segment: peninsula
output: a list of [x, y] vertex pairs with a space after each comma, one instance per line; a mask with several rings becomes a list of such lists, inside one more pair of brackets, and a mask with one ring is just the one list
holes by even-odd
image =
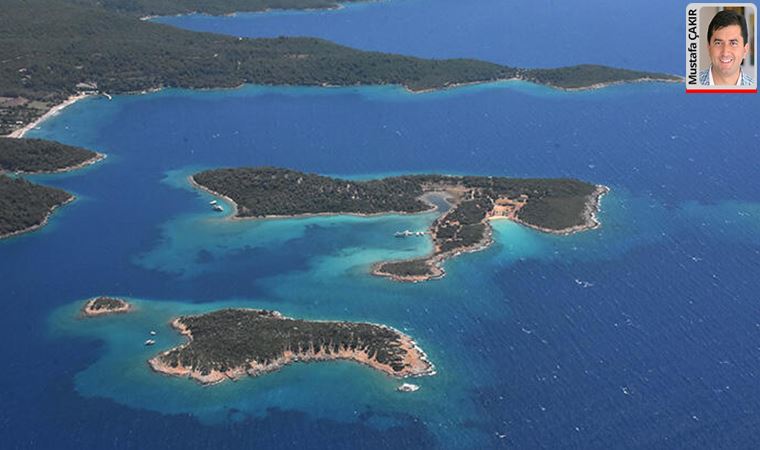
[[188, 338], [187, 343], [164, 352], [149, 360], [149, 364], [155, 371], [169, 375], [192, 378], [203, 384], [218, 383], [228, 379], [235, 380], [247, 375], [254, 376], [277, 370], [287, 364], [300, 361], [353, 360], [398, 378], [433, 374], [433, 367], [422, 351], [409, 336], [389, 327], [366, 323], [309, 321], [288, 318], [275, 311], [248, 309], [225, 309], [195, 316], [182, 316], [172, 321], [171, 325]]
[[681, 81], [677, 76], [591, 65], [551, 69], [523, 69], [470, 59], [448, 59], [436, 60], [357, 50], [314, 38], [249, 39], [183, 30], [138, 19], [142, 14], [197, 11], [221, 13], [279, 8], [319, 8], [336, 6], [332, 0], [287, 0], [232, 1], [210, 0], [177, 1], [117, 0], [105, 2], [93, 0], [5, 0], [2, 19], [3, 42], [0, 51], [0, 135], [23, 129], [54, 107], [86, 94], [139, 92], [168, 87], [191, 88], [232, 88], [244, 84], [330, 86], [374, 85], [397, 84], [414, 91], [448, 88], [463, 84], [507, 80], [525, 80], [564, 89], [591, 88], [607, 84], [638, 81]]
[[197, 186], [234, 203], [236, 218], [259, 218], [288, 217], [319, 214], [355, 214], [359, 215], [424, 212], [435, 209], [424, 197], [432, 193], [444, 196], [452, 206], [431, 225], [430, 231], [435, 251], [423, 258], [379, 263], [372, 269], [373, 273], [400, 281], [422, 281], [443, 276], [442, 262], [452, 256], [485, 248], [491, 243], [490, 219], [508, 219], [544, 232], [566, 234], [594, 228], [599, 225], [595, 216], [601, 197], [608, 188], [572, 179], [523, 179], [498, 177], [427, 175], [411, 175], [364, 181], [344, 180], [279, 168], [259, 167], [208, 170], [191, 176], [191, 181]]
[[14, 178], [0, 174], [0, 239], [36, 230], [46, 224], [49, 217], [56, 208], [74, 200], [74, 196], [62, 190], [35, 184], [21, 178]]
[[132, 310], [132, 305], [122, 299], [107, 297], [98, 297], [87, 301], [82, 310], [82, 314], [86, 317], [94, 317], [112, 314], [125, 313]]
[[8, 176], [3, 172], [28, 173], [52, 173], [69, 171], [81, 168], [101, 160], [105, 155], [77, 147], [65, 145], [57, 142], [34, 139], [22, 139], [0, 138], [0, 239], [35, 230], [45, 225], [49, 217], [56, 208], [74, 200], [73, 195], [59, 189], [37, 185], [17, 176]]
[[0, 171], [5, 171], [21, 173], [52, 173], [69, 171], [81, 168], [99, 161], [104, 158], [104, 155], [82, 148], [62, 144], [57, 142], [37, 139], [13, 139], [0, 137]]

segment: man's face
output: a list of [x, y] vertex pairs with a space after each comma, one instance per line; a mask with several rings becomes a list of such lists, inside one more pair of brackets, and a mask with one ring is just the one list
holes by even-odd
[[748, 44], [744, 42], [741, 33], [741, 29], [739, 25], [731, 25], [715, 30], [712, 35], [709, 50], [713, 70], [717, 72], [713, 75], [718, 75], [724, 78], [732, 78], [737, 75], [742, 61], [749, 48]]

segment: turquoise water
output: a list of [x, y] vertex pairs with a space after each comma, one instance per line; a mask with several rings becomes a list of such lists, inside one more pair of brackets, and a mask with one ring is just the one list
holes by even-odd
[[[174, 90], [148, 95], [84, 100], [32, 133], [108, 152], [108, 160], [83, 172], [34, 178], [75, 192], [79, 200], [55, 214], [44, 231], [1, 242], [7, 293], [26, 302], [3, 304], [6, 338], [24, 336], [27, 349], [54, 356], [41, 361], [11, 347], [6, 355], [32, 374], [8, 401], [20, 412], [11, 423], [33, 424], [45, 419], [51, 436], [74, 430], [84, 446], [100, 445], [112, 435], [143, 447], [160, 432], [144, 422], [175, 430], [174, 442], [243, 442], [265, 446], [412, 447], [578, 446], [643, 445], [678, 438], [688, 442], [737, 435], [739, 444], [753, 439], [753, 432], [742, 433], [742, 418], [758, 407], [751, 394], [759, 329], [753, 285], [758, 269], [760, 214], [757, 186], [747, 175], [755, 158], [750, 147], [737, 147], [730, 155], [692, 150], [694, 142], [751, 137], [751, 126], [732, 136], [662, 119], [684, 107], [679, 87], [659, 84], [620, 87], [575, 95], [511, 84], [416, 96], [397, 88], [291, 89], [253, 87], [197, 93]], [[534, 176], [576, 176], [612, 187], [602, 202], [600, 229], [565, 237], [544, 234], [504, 221], [494, 223], [494, 246], [447, 262], [443, 280], [404, 285], [368, 275], [373, 262], [425, 254], [431, 247], [426, 239], [395, 239], [395, 230], [426, 228], [435, 214], [364, 217], [344, 216], [262, 221], [234, 220], [207, 207], [212, 196], [189, 187], [186, 176], [201, 168], [269, 164], [357, 178], [394, 173], [431, 172]], [[182, 342], [167, 324], [175, 315], [197, 313], [230, 306], [275, 309], [295, 318], [384, 322], [413, 336], [429, 356], [439, 373], [415, 381], [422, 389], [407, 396], [396, 391], [399, 382], [355, 363], [295, 364], [271, 375], [208, 387], [151, 373], [146, 361], [152, 354]], [[77, 314], [85, 298], [103, 294], [129, 297], [138, 306], [134, 314], [83, 320]], [[108, 423], [101, 434], [60, 419], [73, 413], [83, 421], [92, 413]], [[280, 439], [292, 427], [310, 430], [309, 438]], [[156, 347], [143, 346], [149, 330], [158, 330]], [[709, 101], [697, 108], [723, 108], [722, 101]], [[588, 108], [608, 112], [590, 122]], [[11, 435], [23, 440], [25, 428], [18, 426]], [[735, 118], [752, 122], [749, 109]], [[44, 405], [48, 415], [30, 415]]]
[[[758, 439], [757, 375], [760, 371], [760, 326], [757, 287], [760, 263], [760, 186], [757, 182], [758, 96], [686, 96], [680, 85], [642, 84], [569, 94], [523, 83], [497, 83], [428, 94], [411, 94], [398, 87], [303, 88], [246, 86], [240, 89], [197, 92], [171, 89], [146, 95], [91, 98], [75, 104], [30, 134], [107, 152], [107, 160], [83, 171], [31, 178], [76, 193], [77, 201], [56, 212], [43, 230], [0, 242], [0, 274], [4, 295], [0, 306], [1, 354], [8, 367], [2, 374], [4, 412], [0, 414], [0, 433], [9, 448], [163, 448], [204, 446], [214, 448], [753, 448]], [[569, 236], [546, 235], [509, 222], [494, 222], [494, 244], [486, 250], [448, 260], [443, 280], [403, 285], [368, 274], [373, 262], [425, 254], [432, 244], [425, 239], [395, 239], [394, 231], [426, 228], [434, 214], [366, 217], [341, 216], [259, 221], [233, 220], [208, 208], [212, 197], [189, 186], [186, 176], [209, 167], [272, 165], [356, 179], [421, 172], [546, 177], [575, 177], [611, 187], [602, 201], [601, 228]], [[436, 366], [437, 375], [414, 380], [422, 389], [409, 395], [394, 390], [401, 382], [352, 362], [294, 364], [274, 374], [204, 387], [192, 381], [153, 374], [146, 362], [150, 356], [183, 341], [167, 324], [172, 317], [233, 306], [274, 309], [294, 318], [383, 322], [413, 336]], [[135, 313], [89, 320], [78, 317], [84, 300], [97, 295], [124, 296], [137, 306]], [[389, 14], [426, 4], [421, 1], [365, 5], [343, 30], [362, 29], [365, 11], [388, 8]], [[642, 68], [656, 69], [673, 49], [642, 58]], [[158, 331], [154, 348], [142, 345], [150, 330]], [[580, 50], [565, 57], [577, 60], [589, 53]], [[601, 60], [617, 53], [605, 46]], [[635, 26], [623, 14], [620, 26]], [[537, 56], [519, 52], [527, 63]]]

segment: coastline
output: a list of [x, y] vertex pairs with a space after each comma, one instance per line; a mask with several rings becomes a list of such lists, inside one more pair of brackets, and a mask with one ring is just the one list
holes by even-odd
[[[156, 18], [169, 17], [181, 18], [182, 17], [197, 15], [203, 15], [213, 17], [234, 17], [240, 14], [263, 14], [273, 12], [310, 12], [333, 11], [340, 10], [346, 7], [339, 0], [335, 0], [335, 6], [314, 7], [304, 8], [275, 8], [269, 7], [253, 10], [243, 10], [217, 14], [213, 14], [197, 10], [172, 14], [157, 14], [144, 16], [140, 16], [138, 20], [145, 21], [149, 21]], [[384, 1], [382, 0], [362, 0], [355, 3], [374, 3]]]
[[59, 207], [65, 206], [67, 204], [72, 202], [77, 198], [73, 195], [69, 194], [70, 198], [57, 205], [52, 206], [43, 219], [40, 223], [31, 226], [23, 229], [4, 234], [0, 234], [0, 240], [2, 239], [9, 238], [23, 234], [29, 233], [37, 230], [43, 227], [48, 223], [49, 219], [55, 210]]
[[600, 210], [602, 197], [610, 191], [610, 188], [604, 185], [596, 185], [595, 191], [590, 195], [583, 212], [584, 223], [558, 230], [546, 228], [530, 224], [521, 220], [517, 216], [513, 219], [516, 223], [541, 232], [562, 236], [595, 229], [601, 226], [597, 215]]
[[95, 156], [82, 162], [75, 165], [57, 169], [50, 171], [46, 171], [42, 170], [38, 171], [15, 171], [14, 174], [25, 175], [53, 174], [64, 173], [84, 168], [88, 166], [93, 165], [107, 158], [106, 154], [95, 152]]
[[[414, 283], [444, 278], [445, 274], [442, 264], [448, 259], [452, 258], [464, 253], [472, 253], [487, 249], [493, 242], [493, 229], [489, 223], [494, 220], [509, 220], [532, 229], [546, 233], [564, 236], [597, 228], [601, 226], [597, 215], [600, 210], [602, 197], [610, 191], [609, 187], [602, 185], [596, 185], [596, 189], [588, 198], [583, 213], [584, 223], [578, 225], [557, 230], [536, 226], [520, 220], [517, 215], [519, 207], [507, 216], [487, 216], [482, 222], [485, 226], [484, 236], [476, 243], [470, 246], [438, 254], [437, 245], [432, 253], [422, 257], [393, 261], [381, 261], [372, 265], [371, 274], [377, 276], [385, 277], [398, 282], [410, 282]], [[403, 262], [411, 262], [414, 261], [424, 261], [431, 274], [407, 276], [390, 273], [382, 270], [383, 265], [390, 263]]]
[[81, 311], [82, 316], [86, 318], [115, 314], [121, 314], [131, 312], [135, 309], [130, 303], [120, 299], [111, 299], [120, 301], [122, 305], [114, 309], [93, 309], [94, 303], [104, 297], [94, 297], [87, 301]]
[[64, 109], [72, 105], [78, 101], [91, 96], [91, 94], [78, 93], [80, 94], [73, 95], [63, 102], [52, 107], [40, 117], [25, 126], [10, 133], [5, 137], [19, 139], [24, 137], [25, 134], [37, 127], [46, 120], [56, 115]]
[[425, 88], [417, 90], [405, 85], [402, 85], [406, 91], [412, 94], [423, 94], [450, 90], [463, 87], [479, 85], [512, 81], [527, 81], [520, 78], [513, 77], [511, 78], [502, 78], [491, 80], [474, 81], [468, 82], [452, 83], [441, 87], [431, 88]]
[[[597, 90], [616, 85], [653, 82], [674, 83], [683, 83], [683, 78], [677, 80], [661, 78], [652, 78], [646, 77], [630, 80], [623, 80], [601, 83], [578, 87], [567, 88], [547, 83], [540, 83], [519, 77], [455, 83], [443, 86], [430, 88], [414, 89], [402, 83], [396, 84], [411, 94], [423, 94], [451, 90], [463, 87], [513, 81], [524, 81], [539, 86], [543, 86], [565, 92], [577, 92]], [[64, 109], [82, 99], [97, 95], [93, 94], [78, 93], [69, 97], [63, 102], [53, 106], [40, 117], [18, 129], [14, 130], [4, 137], [21, 139], [29, 132], [39, 126], [45, 121], [59, 113]], [[325, 83], [314, 85], [271, 84], [244, 83], [238, 86], [227, 87], [223, 86], [208, 88], [180, 88], [195, 91], [218, 90], [232, 90], [240, 88], [248, 84], [272, 87], [301, 87], [346, 88], [353, 87], [357, 85], [336, 85]], [[140, 95], [162, 91], [168, 87], [162, 86], [146, 88], [141, 90], [118, 92], [118, 94], [131, 95]], [[358, 86], [377, 86], [388, 85], [396, 83], [381, 83], [377, 84], [363, 84]], [[149, 20], [147, 15], [145, 20]]]
[[208, 188], [198, 183], [194, 180], [193, 175], [187, 177], [189, 182], [192, 186], [209, 194], [221, 198], [233, 206], [233, 213], [223, 217], [227, 220], [239, 220], [243, 221], [250, 220], [279, 220], [296, 219], [318, 217], [343, 216], [364, 217], [369, 218], [390, 215], [409, 215], [429, 213], [434, 211], [438, 208], [431, 203], [422, 199], [423, 201], [431, 206], [429, 209], [417, 212], [391, 211], [375, 213], [326, 212], [322, 213], [306, 213], [287, 215], [246, 216], [238, 216], [239, 208], [237, 203], [229, 197]]
[[[416, 283], [424, 281], [440, 279], [444, 277], [446, 273], [442, 265], [446, 260], [460, 255], [466, 253], [473, 253], [487, 249], [493, 242], [493, 230], [489, 223], [490, 218], [484, 219], [485, 231], [483, 237], [479, 241], [472, 245], [438, 254], [435, 253], [438, 251], [437, 245], [431, 254], [423, 257], [392, 261], [383, 261], [373, 264], [371, 270], [371, 274], [376, 276], [385, 277], [398, 282], [409, 282]], [[429, 269], [431, 273], [428, 275], [422, 275], [406, 276], [395, 274], [381, 270], [382, 266], [389, 263], [418, 261], [422, 260]]]
[[[484, 227], [483, 235], [478, 241], [465, 247], [456, 248], [441, 253], [438, 245], [428, 254], [424, 256], [400, 260], [380, 261], [373, 264], [369, 270], [372, 275], [389, 278], [399, 282], [418, 282], [442, 278], [446, 274], [442, 266], [447, 259], [455, 257], [463, 253], [470, 253], [487, 249], [493, 242], [493, 230], [490, 224], [491, 220], [509, 220], [535, 230], [556, 235], [566, 235], [598, 228], [600, 224], [597, 215], [603, 195], [610, 191], [605, 185], [595, 185], [595, 189], [586, 199], [582, 213], [582, 224], [560, 229], [552, 229], [534, 225], [520, 219], [519, 212], [524, 203], [511, 201], [507, 199], [496, 199], [502, 202], [500, 206], [496, 205], [480, 222]], [[333, 212], [262, 216], [239, 217], [239, 205], [231, 198], [197, 183], [192, 175], [187, 178], [192, 186], [224, 200], [233, 206], [233, 214], [226, 216], [226, 220], [258, 220], [299, 218], [342, 215], [366, 217], [395, 214], [416, 214], [436, 211], [438, 207], [425, 196], [432, 193], [448, 195], [448, 202], [452, 207], [451, 198], [457, 198], [458, 191], [444, 188], [426, 192], [419, 199], [431, 206], [427, 210], [416, 213], [391, 211], [369, 214]], [[393, 263], [413, 263], [424, 264], [427, 272], [423, 274], [407, 275], [399, 274], [384, 270], [384, 266]], [[428, 229], [435, 244], [437, 224], [446, 215], [444, 211]], [[504, 206], [510, 206], [511, 209], [504, 210]]]
[[[212, 385], [228, 380], [235, 381], [245, 376], [255, 377], [264, 374], [276, 371], [287, 365], [297, 362], [311, 362], [341, 360], [348, 360], [358, 362], [395, 378], [403, 378], [435, 375], [434, 365], [428, 361], [427, 356], [412, 338], [396, 329], [385, 325], [368, 323], [367, 324], [384, 328], [392, 331], [398, 335], [399, 347], [405, 351], [404, 364], [404, 369], [399, 372], [394, 371], [389, 365], [379, 363], [363, 351], [344, 349], [328, 354], [323, 350], [316, 352], [313, 346], [306, 352], [296, 353], [290, 350], [284, 351], [280, 357], [268, 364], [260, 363], [256, 361], [248, 362], [246, 366], [233, 367], [225, 371], [213, 370], [206, 374], [202, 374], [199, 370], [184, 366], [172, 367], [161, 360], [162, 356], [174, 350], [186, 347], [193, 341], [193, 335], [186, 325], [182, 323], [181, 318], [176, 318], [171, 321], [171, 326], [186, 337], [188, 341], [178, 346], [160, 353], [146, 361], [153, 371], [169, 376], [187, 377], [195, 380], [204, 385]], [[291, 319], [276, 312], [274, 316], [280, 320]], [[338, 321], [313, 321], [324, 323], [346, 323]]]
[[628, 80], [623, 80], [600, 83], [596, 83], [591, 85], [571, 88], [568, 88], [557, 86], [550, 84], [541, 84], [561, 91], [570, 92], [579, 92], [596, 90], [618, 85], [627, 84], [652, 83], [662, 82], [663, 83], [675, 83], [679, 84], [683, 83], [683, 78], [677, 80], [661, 78], [655, 78], [643, 77], [638, 79]]
[[665, 83], [683, 83], [683, 79], [673, 80], [674, 79], [644, 77], [630, 80], [622, 80], [600, 83], [596, 83], [584, 86], [570, 88], [559, 86], [549, 83], [542, 83], [518, 76], [519, 77], [501, 78], [489, 80], [455, 83], [435, 88], [427, 88], [416, 90], [405, 85], [402, 85], [405, 90], [412, 94], [423, 94], [451, 90], [456, 88], [513, 81], [523, 81], [534, 85], [547, 87], [555, 90], [567, 92], [578, 92], [598, 90], [617, 85], [627, 84], [650, 83], [664, 82]]

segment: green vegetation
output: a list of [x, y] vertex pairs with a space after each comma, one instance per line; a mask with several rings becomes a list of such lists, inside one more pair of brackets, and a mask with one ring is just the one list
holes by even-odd
[[92, 317], [129, 312], [131, 309], [131, 305], [124, 300], [116, 298], [106, 297], [99, 297], [88, 300], [82, 310], [82, 314], [86, 317]]
[[630, 70], [597, 65], [584, 64], [573, 66], [549, 69], [519, 69], [519, 77], [527, 81], [564, 89], [581, 89], [613, 83], [630, 82], [642, 80], [680, 81], [680, 78], [672, 75]]
[[22, 139], [0, 138], [0, 170], [15, 172], [19, 171], [28, 172], [51, 172], [68, 169], [80, 165], [97, 157], [96, 153], [82, 148], [66, 145], [53, 141], [48, 141], [36, 139]]
[[43, 224], [54, 208], [72, 200], [73, 196], [61, 190], [34, 184], [19, 178], [12, 178], [5, 175], [0, 175], [0, 238], [30, 230]]
[[227, 14], [237, 12], [249, 12], [262, 11], [270, 9], [321, 9], [338, 7], [340, 3], [347, 3], [360, 0], [231, 0], [69, 0], [74, 3], [93, 6], [100, 6], [111, 11], [122, 12], [141, 16], [152, 15], [172, 15], [199, 12], [215, 15]]
[[87, 308], [94, 311], [100, 311], [102, 310], [107, 311], [120, 310], [128, 307], [128, 303], [124, 300], [115, 298], [107, 297], [99, 297], [87, 303]]
[[246, 368], [251, 364], [270, 365], [282, 359], [286, 350], [297, 354], [312, 353], [329, 355], [345, 350], [362, 351], [372, 360], [391, 367], [394, 372], [400, 372], [405, 369], [404, 358], [407, 352], [402, 346], [401, 335], [390, 328], [366, 323], [334, 322], [315, 322], [285, 318], [275, 312], [263, 310], [241, 309], [226, 309], [201, 315], [180, 317], [177, 322], [191, 334], [192, 338], [188, 344], [170, 350], [156, 357], [163, 364], [173, 368], [183, 367], [198, 371], [205, 376], [214, 371], [224, 372], [237, 368]]
[[394, 212], [418, 212], [430, 209], [428, 205], [418, 199], [423, 193], [421, 186], [410, 178], [400, 177], [388, 179], [357, 182], [332, 178], [284, 169], [264, 167], [252, 169], [221, 169], [202, 172], [193, 176], [194, 181], [203, 187], [231, 198], [238, 204], [238, 217], [263, 217], [267, 216], [332, 213], [372, 214]]
[[379, 270], [387, 274], [391, 274], [403, 279], [428, 278], [435, 276], [429, 263], [427, 259], [414, 259], [410, 260], [387, 262], [379, 265]]
[[451, 191], [456, 199], [451, 209], [433, 223], [430, 231], [435, 247], [434, 253], [426, 259], [385, 263], [378, 267], [378, 273], [394, 275], [401, 278], [437, 276], [439, 270], [433, 267], [445, 258], [460, 252], [481, 248], [488, 244], [490, 228], [486, 220], [498, 201], [508, 201], [517, 221], [544, 231], [567, 232], [595, 226], [589, 214], [595, 209], [599, 192], [595, 185], [572, 179], [521, 179], [498, 177], [423, 175], [404, 176], [365, 181], [349, 181], [285, 169], [264, 167], [208, 170], [194, 175], [193, 180], [202, 187], [212, 192], [232, 199], [238, 206], [237, 216], [243, 217], [291, 216], [304, 214], [333, 213], [359, 214], [400, 212], [413, 213], [429, 210], [430, 206], [419, 198], [427, 192]]
[[202, 0], [169, 1], [125, 0], [4, 0], [0, 24], [0, 134], [6, 134], [42, 115], [46, 109], [79, 91], [122, 93], [166, 87], [201, 88], [233, 87], [246, 83], [273, 85], [362, 85], [399, 84], [413, 90], [443, 88], [461, 83], [480, 82], [523, 77], [561, 87], [589, 86], [602, 80], [612, 81], [642, 77], [665, 80], [678, 79], [669, 75], [627, 71], [595, 65], [576, 72], [573, 68], [524, 70], [470, 59], [433, 60], [355, 50], [318, 39], [304, 38], [248, 39], [182, 30], [159, 24], [138, 20], [136, 15], [152, 12], [173, 12], [197, 9], [214, 13], [228, 12], [239, 7], [248, 10], [281, 5], [289, 7], [332, 5], [330, 1], [250, 2], [250, 8], [243, 8], [242, 1]]
[[[424, 192], [441, 191], [456, 187], [464, 188], [468, 195], [445, 215], [445, 235], [462, 234], [469, 236], [481, 235], [482, 228], [473, 226], [481, 223], [497, 198], [517, 198], [524, 195], [527, 200], [518, 217], [531, 226], [559, 230], [585, 223], [584, 208], [588, 197], [594, 193], [595, 186], [581, 181], [569, 179], [523, 179], [499, 177], [459, 177], [436, 175], [411, 175], [364, 181], [351, 181], [271, 167], [255, 168], [233, 168], [209, 170], [193, 175], [193, 180], [202, 187], [231, 199], [238, 204], [238, 217], [257, 217], [327, 213], [368, 214], [399, 212], [413, 213], [429, 210], [431, 206], [418, 199]], [[460, 226], [455, 228], [448, 222], [458, 222]]]

